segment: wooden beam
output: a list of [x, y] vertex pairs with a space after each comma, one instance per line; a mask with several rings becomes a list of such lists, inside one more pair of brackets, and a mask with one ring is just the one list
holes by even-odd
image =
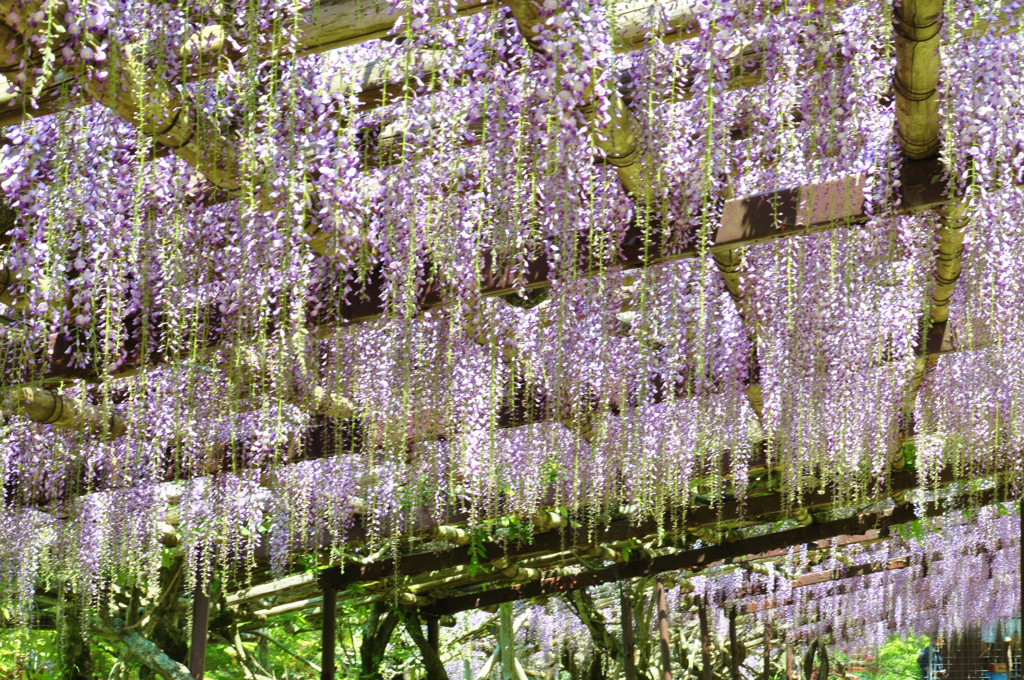
[[[695, 527], [716, 525], [722, 522], [780, 515], [788, 509], [787, 500], [779, 494], [748, 497], [745, 503], [729, 502], [715, 508], [700, 506], [670, 509], [661, 520], [650, 519], [639, 522], [623, 519], [593, 528], [578, 527], [536, 534], [530, 543], [505, 544], [488, 542], [475, 546], [472, 555], [469, 545], [444, 551], [403, 555], [397, 561], [390, 558], [366, 564], [349, 564], [324, 570], [320, 578], [342, 591], [356, 583], [377, 581], [399, 575], [408, 576], [470, 564], [474, 553], [479, 563], [487, 563], [503, 558], [518, 559], [535, 554], [570, 549], [582, 550], [593, 544], [609, 544], [657, 534], [660, 527], [677, 526]], [[877, 487], [878, 492], [909, 490], [918, 486], [916, 472], [903, 471], [892, 475], [886, 484]], [[837, 498], [829, 488], [822, 493], [807, 491], [792, 507], [816, 508], [831, 505]], [[947, 484], [955, 478], [952, 470], [945, 470], [941, 477]]]
[[[871, 529], [882, 532], [895, 525], [918, 519], [917, 508], [908, 504], [881, 512], [869, 513], [834, 521], [806, 526], [693, 550], [683, 551], [582, 573], [570, 576], [556, 576], [529, 583], [513, 585], [506, 588], [447, 598], [430, 606], [428, 610], [437, 615], [450, 614], [521, 599], [546, 596], [635, 577], [656, 575], [667, 571], [686, 570], [696, 571], [716, 562], [733, 562], [749, 554], [798, 545], [845, 534], [863, 533]], [[921, 510], [923, 516], [939, 516], [951, 510], [970, 503], [978, 506], [1005, 500], [1007, 492], [1004, 486], [974, 494], [966, 494], [952, 498], [928, 502]]]
[[[708, 252], [714, 254], [769, 241], [866, 223], [868, 219], [863, 193], [868, 177], [863, 174], [851, 174], [837, 179], [753, 195], [728, 201], [716, 229], [710, 235]], [[577, 265], [584, 275], [595, 275], [615, 269], [637, 269], [699, 256], [702, 250], [697, 245], [669, 250], [661, 242], [658, 225], [634, 224], [625, 231], [619, 253], [611, 260], [591, 256], [590, 234], [583, 234], [575, 251], [581, 254]], [[936, 159], [904, 163], [900, 173], [901, 196], [895, 207], [896, 213], [911, 213], [938, 208], [947, 202], [943, 164]], [[516, 291], [519, 280], [528, 290], [548, 287], [552, 273], [549, 269], [547, 252], [550, 244], [545, 244], [522, 271], [505, 271], [496, 266], [492, 251], [482, 250], [479, 283], [481, 295], [489, 297], [507, 295]], [[374, 271], [350, 296], [340, 313], [348, 322], [357, 322], [379, 318], [384, 312], [383, 279], [379, 271]], [[92, 361], [81, 367], [69, 367], [64, 350], [68, 349], [70, 340], [59, 333], [52, 353], [53, 359], [45, 379], [52, 381], [98, 377], [98, 368]], [[123, 354], [126, 358], [120, 370], [126, 372], [174, 358], [152, 353], [143, 355], [132, 333], [127, 333]], [[439, 284], [433, 280], [423, 287], [417, 306], [423, 311], [443, 306], [447, 301]], [[219, 318], [219, 312], [211, 309], [208, 316], [213, 323]], [[162, 332], [158, 324], [151, 332], [158, 339]], [[129, 331], [134, 330], [134, 320], [125, 319]], [[220, 341], [217, 337], [207, 341], [211, 348]]]

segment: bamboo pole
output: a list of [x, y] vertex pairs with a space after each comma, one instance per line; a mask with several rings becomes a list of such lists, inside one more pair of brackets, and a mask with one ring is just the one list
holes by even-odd
[[13, 272], [6, 265], [0, 271], [0, 303], [11, 307], [20, 309], [25, 307], [27, 303], [27, 297], [25, 293], [24, 286], [22, 291], [16, 294], [11, 291], [16, 285], [24, 283], [20, 272]]
[[106, 409], [86, 403], [81, 400], [63, 396], [49, 390], [35, 387], [20, 387], [12, 391], [18, 406], [31, 420], [61, 428], [84, 432], [112, 440], [122, 437], [127, 431], [127, 426], [123, 417]]
[[515, 626], [512, 615], [512, 602], [499, 605], [499, 615], [498, 644], [501, 672], [501, 680], [526, 680], [525, 674], [515, 658], [515, 646], [514, 642]]
[[905, 155], [912, 159], [928, 158], [937, 153], [939, 146], [939, 126], [937, 88], [941, 63], [939, 51], [940, 31], [942, 22], [943, 0], [904, 0], [894, 5], [894, 27], [897, 65], [893, 82], [896, 98], [897, 135]]

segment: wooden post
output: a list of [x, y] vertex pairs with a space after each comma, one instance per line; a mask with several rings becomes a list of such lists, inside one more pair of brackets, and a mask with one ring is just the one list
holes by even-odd
[[516, 680], [514, 649], [514, 638], [512, 608], [512, 603], [504, 603], [499, 606], [499, 642], [501, 669], [501, 680]]
[[427, 638], [428, 644], [440, 654], [439, 643], [439, 617], [434, 616], [426, 617], [427, 629]]
[[659, 634], [660, 640], [659, 644], [662, 669], [662, 680], [672, 680], [671, 665], [671, 657], [669, 623], [669, 617], [667, 609], [667, 602], [665, 588], [661, 577], [659, 576], [656, 581], [656, 592], [658, 623]]
[[335, 680], [335, 653], [336, 635], [337, 601], [336, 590], [331, 587], [324, 587], [322, 609], [323, 616], [322, 621], [322, 645], [321, 680]]
[[701, 639], [702, 669], [702, 674], [703, 680], [713, 680], [713, 672], [711, 660], [710, 645], [710, 639], [706, 601], [702, 596], [698, 601], [698, 614]]
[[730, 653], [730, 668], [732, 680], [741, 680], [739, 672], [739, 649], [736, 626], [737, 608], [734, 606], [729, 608], [729, 631]]
[[189, 653], [189, 671], [196, 680], [202, 680], [204, 674], [206, 650], [208, 634], [210, 598], [203, 590], [202, 583], [197, 581], [193, 598], [192, 632]]
[[622, 627], [625, 680], [637, 680], [635, 662], [635, 646], [631, 596], [629, 582], [627, 581], [624, 586], [620, 581], [621, 607], [621, 621]]
[[770, 673], [771, 669], [770, 662], [770, 654], [771, 650], [770, 645], [771, 640], [770, 633], [770, 625], [765, 621], [764, 628], [763, 668], [763, 680], [770, 680]]
[[786, 644], [786, 680], [793, 680], [794, 676], [793, 649], [791, 644]]

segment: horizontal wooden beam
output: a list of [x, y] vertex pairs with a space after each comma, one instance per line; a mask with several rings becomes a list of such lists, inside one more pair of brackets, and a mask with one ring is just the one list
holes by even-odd
[[[486, 542], [480, 545], [456, 547], [450, 550], [402, 555], [397, 561], [391, 558], [367, 564], [351, 564], [326, 570], [321, 578], [326, 583], [340, 591], [358, 583], [376, 581], [397, 576], [406, 577], [470, 564], [474, 554], [480, 564], [501, 559], [518, 559], [535, 554], [573, 549], [582, 549], [595, 544], [607, 544], [655, 535], [663, 528], [672, 526], [689, 527], [712, 526], [725, 522], [754, 519], [788, 514], [795, 508], [814, 509], [829, 506], [840, 500], [831, 488], [820, 491], [807, 491], [797, 503], [788, 503], [782, 495], [776, 493], [748, 498], [743, 502], [727, 502], [718, 507], [694, 506], [669, 510], [660, 520], [650, 519], [639, 522], [627, 519], [617, 520], [596, 528], [580, 527], [545, 532], [534, 535], [531, 542], [508, 544]], [[881, 495], [918, 488], [916, 472], [905, 470], [894, 474], [875, 490]], [[940, 477], [939, 483], [951, 483], [959, 478], [952, 469], [946, 469]]]
[[824, 523], [810, 525], [698, 549], [674, 553], [568, 576], [559, 576], [523, 584], [440, 600], [426, 608], [429, 613], [441, 616], [518, 600], [552, 595], [642, 576], [651, 576], [668, 571], [687, 570], [696, 571], [712, 563], [736, 561], [751, 553], [762, 553], [775, 549], [800, 545], [845, 534], [862, 533], [872, 529], [883, 533], [893, 526], [915, 520], [922, 516], [935, 517], [965, 505], [982, 506], [1008, 499], [1009, 488], [1001, 487], [926, 503], [920, 509], [909, 504], [881, 512], [864, 514]]
[[[708, 253], [726, 251], [770, 241], [864, 223], [868, 220], [864, 192], [870, 178], [864, 174], [852, 174], [835, 179], [729, 200], [717, 226], [709, 237]], [[615, 257], [608, 259], [591, 254], [590, 234], [581, 236], [576, 250], [580, 255], [575, 267], [586, 275], [596, 275], [615, 269], [636, 269], [700, 256], [701, 248], [694, 244], [679, 247], [662, 243], [660, 225], [635, 223], [626, 231]], [[547, 253], [554, 242], [545, 244], [523, 270], [502, 269], [491, 250], [482, 252], [479, 283], [482, 295], [492, 297], [514, 294], [520, 285], [528, 289], [544, 288], [550, 285], [552, 274]], [[945, 204], [947, 187], [942, 163], [936, 159], [905, 162], [900, 173], [901, 193], [894, 208], [897, 213], [910, 213], [937, 208]], [[385, 311], [382, 273], [376, 269], [364, 283], [356, 287], [340, 312], [349, 323], [378, 319]], [[171, 359], [156, 348], [162, 335], [159, 325], [151, 330], [151, 349], [145, 357], [134, 338], [135, 320], [126, 318], [126, 340], [122, 355], [128, 357], [118, 370], [127, 373], [147, 364], [158, 364]], [[59, 333], [51, 355], [53, 359], [44, 381], [56, 381], [97, 377], [97, 368], [92, 361], [78, 367], [69, 366], [66, 352], [72, 339]], [[447, 301], [443, 286], [435, 278], [422, 287], [418, 308], [424, 311], [443, 306]], [[218, 335], [207, 339], [206, 344], [212, 347], [222, 341]], [[217, 311], [210, 310], [211, 321], [216, 321]]]

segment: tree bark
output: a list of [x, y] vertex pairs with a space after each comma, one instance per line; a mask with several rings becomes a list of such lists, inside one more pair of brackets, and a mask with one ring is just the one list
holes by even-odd
[[397, 611], [389, 610], [385, 603], [378, 602], [373, 605], [363, 630], [362, 642], [360, 648], [361, 680], [381, 680], [379, 669], [394, 630], [402, 618]]
[[703, 597], [699, 599], [698, 608], [698, 612], [701, 641], [702, 665], [702, 672], [703, 680], [713, 680], [713, 670], [711, 656], [710, 633], [709, 634], [707, 607], [705, 599]]
[[65, 626], [60, 646], [60, 677], [66, 680], [94, 680], [94, 668], [88, 636], [82, 629], [80, 614], [79, 610], [74, 601], [75, 595], [67, 592], [62, 614]]
[[632, 604], [628, 582], [623, 586], [620, 582], [621, 614], [621, 620], [623, 644], [623, 659], [625, 680], [636, 680], [635, 647]]
[[729, 632], [730, 654], [730, 668], [732, 680], [741, 680], [739, 672], [739, 646], [737, 637], [736, 622], [737, 612], [735, 607], [731, 607], [729, 611]]
[[115, 620], [113, 628], [115, 633], [125, 645], [143, 664], [157, 675], [165, 680], [195, 680], [187, 667], [172, 658], [153, 642], [144, 638], [133, 630], [126, 630], [122, 621]]
[[660, 655], [662, 680], [672, 680], [671, 661], [671, 641], [669, 629], [669, 615], [667, 609], [667, 601], [665, 588], [662, 580], [659, 576], [656, 581], [656, 592]]
[[618, 638], [610, 633], [605, 626], [604, 618], [597, 609], [592, 598], [586, 590], [580, 590], [569, 593], [566, 600], [571, 607], [590, 632], [593, 644], [599, 651], [609, 658], [622, 659], [622, 645]]
[[426, 680], [449, 680], [438, 650], [431, 646], [423, 632], [422, 624], [417, 608], [409, 608], [404, 610], [405, 618], [405, 628], [421, 653], [423, 665], [426, 671]]

